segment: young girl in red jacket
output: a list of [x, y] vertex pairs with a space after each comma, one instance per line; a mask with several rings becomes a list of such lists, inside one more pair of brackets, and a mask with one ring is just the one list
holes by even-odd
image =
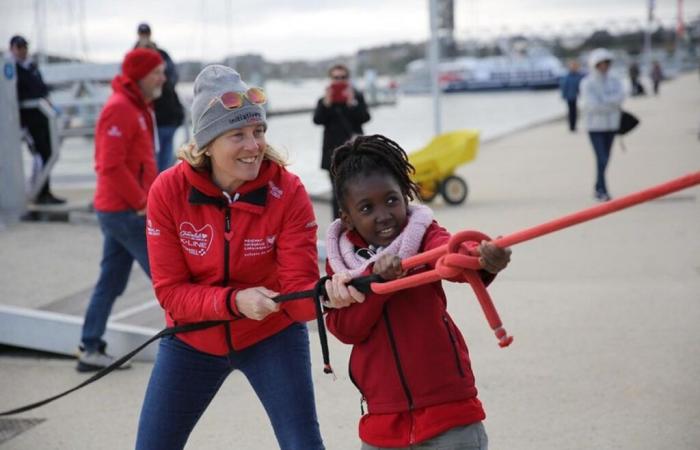
[[[350, 376], [367, 405], [368, 413], [362, 416], [358, 427], [363, 449], [392, 448], [434, 448], [487, 449], [487, 438], [482, 424], [485, 414], [478, 398], [466, 343], [446, 309], [446, 298], [440, 281], [387, 295], [369, 294], [365, 296], [344, 284], [350, 278], [374, 273], [389, 281], [404, 275], [400, 260], [447, 243], [451, 235], [433, 219], [432, 211], [426, 206], [408, 204], [417, 194], [417, 186], [409, 177], [413, 170], [402, 147], [384, 136], [376, 135], [359, 137], [335, 150], [331, 168], [342, 216], [329, 227], [327, 239], [327, 272], [335, 275], [327, 284], [328, 298], [346, 297], [357, 301], [349, 307], [330, 311], [327, 317], [328, 328], [340, 341], [353, 345], [349, 366]], [[481, 255], [483, 281], [490, 282], [510, 261], [510, 249], [500, 249], [488, 241], [464, 250]]]

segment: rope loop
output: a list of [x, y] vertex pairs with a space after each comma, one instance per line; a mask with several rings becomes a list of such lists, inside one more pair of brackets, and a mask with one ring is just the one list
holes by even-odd
[[466, 271], [477, 271], [482, 268], [477, 255], [473, 254], [472, 249], [478, 248], [479, 243], [484, 240], [491, 240], [490, 237], [483, 233], [469, 230], [456, 233], [452, 236], [447, 245], [447, 253], [439, 257], [435, 263], [435, 269], [442, 279], [447, 279], [455, 281], [466, 281]]
[[481, 232], [472, 230], [465, 230], [456, 233], [451, 237], [447, 245], [448, 252], [453, 253], [458, 253], [460, 247], [463, 243], [474, 242], [478, 245], [482, 240], [491, 241], [491, 238], [487, 235]]

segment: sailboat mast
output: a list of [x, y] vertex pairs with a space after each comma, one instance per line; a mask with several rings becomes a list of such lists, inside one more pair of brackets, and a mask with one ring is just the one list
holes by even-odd
[[439, 47], [438, 24], [438, 0], [429, 0], [430, 16], [430, 26], [429, 55], [429, 62], [431, 86], [431, 91], [433, 102], [434, 135], [438, 136], [441, 132], [441, 109], [440, 100], [439, 75]]

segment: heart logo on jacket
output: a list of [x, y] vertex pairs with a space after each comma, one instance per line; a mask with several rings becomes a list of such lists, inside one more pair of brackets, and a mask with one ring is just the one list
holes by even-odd
[[190, 222], [184, 222], [180, 224], [179, 236], [181, 244], [184, 250], [188, 253], [195, 256], [202, 256], [206, 254], [210, 248], [213, 237], [213, 227], [209, 224], [207, 224], [198, 229]]

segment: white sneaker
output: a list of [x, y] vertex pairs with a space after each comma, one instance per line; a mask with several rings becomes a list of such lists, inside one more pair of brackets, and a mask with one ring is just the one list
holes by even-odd
[[[117, 360], [102, 349], [97, 351], [85, 351], [82, 345], [79, 350], [78, 359], [78, 363], [75, 369], [80, 372], [87, 372], [98, 371], [114, 363]], [[129, 360], [116, 369], [128, 369], [131, 365]]]

